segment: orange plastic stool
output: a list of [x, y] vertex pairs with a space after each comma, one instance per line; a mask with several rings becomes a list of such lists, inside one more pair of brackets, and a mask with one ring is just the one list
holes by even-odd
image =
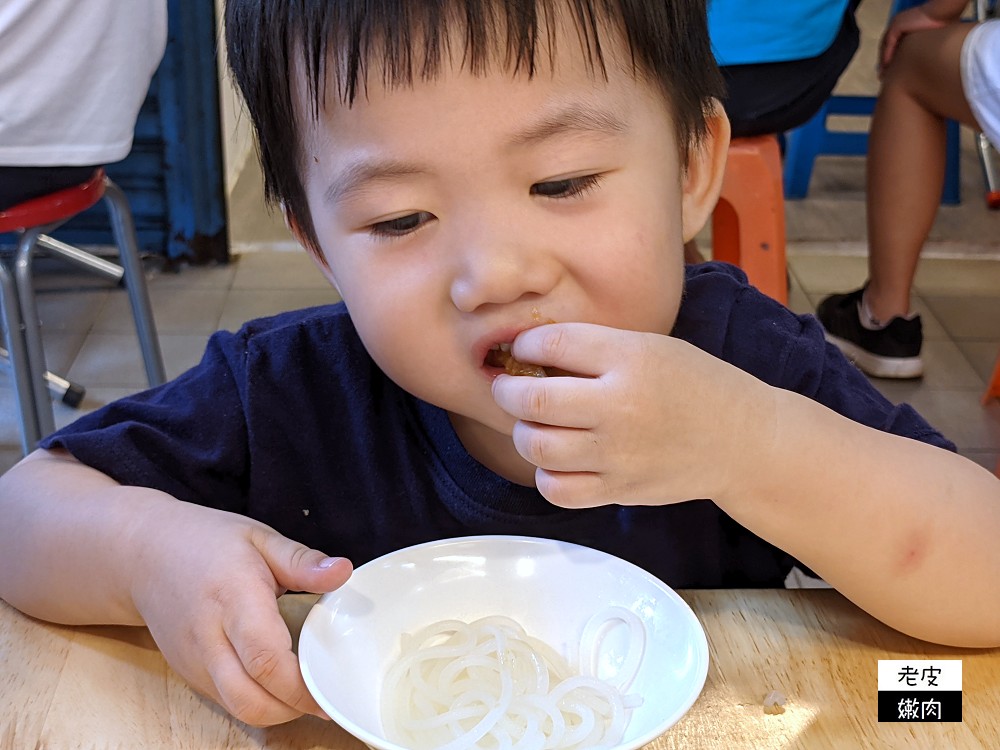
[[752, 285], [783, 304], [788, 302], [785, 219], [780, 148], [775, 135], [733, 139], [730, 146], [720, 198], [712, 217], [713, 259], [731, 263], [743, 269]]
[[[1000, 355], [998, 355], [997, 361], [990, 381], [981, 402], [985, 405], [995, 398], [1000, 399]], [[997, 468], [1000, 469], [1000, 464]]]

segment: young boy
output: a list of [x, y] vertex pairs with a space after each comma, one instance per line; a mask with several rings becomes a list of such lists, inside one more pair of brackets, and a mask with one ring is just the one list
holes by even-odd
[[[749, 287], [738, 270], [711, 264], [685, 271], [680, 251], [713, 211], [729, 141], [700, 0], [611, 4], [587, 2], [305, 3], [282, 0], [229, 0], [226, 15], [229, 58], [256, 125], [268, 191], [346, 304], [278, 315], [214, 337], [200, 365], [163, 387], [114, 403], [57, 434], [0, 480], [0, 596], [29, 614], [62, 623], [145, 623], [176, 671], [245, 722], [267, 725], [319, 710], [303, 685], [274, 597], [285, 589], [324, 592], [342, 585], [354, 564], [403, 545], [464, 534], [513, 533], [573, 540], [631, 559], [676, 587], [779, 586], [798, 560], [883, 621], [918, 637], [975, 647], [999, 644], [1000, 508], [996, 478], [961, 457], [911, 409], [887, 404], [824, 338], [814, 319], [797, 317]], [[518, 360], [547, 368], [551, 377], [511, 377], [500, 366], [507, 343]]]

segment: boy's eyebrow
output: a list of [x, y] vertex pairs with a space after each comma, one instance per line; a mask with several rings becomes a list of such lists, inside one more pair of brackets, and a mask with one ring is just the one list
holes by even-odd
[[552, 137], [572, 132], [593, 133], [604, 135], [617, 135], [627, 132], [628, 126], [624, 120], [609, 110], [578, 103], [574, 103], [544, 116], [536, 122], [513, 136], [510, 140], [511, 145], [518, 146], [530, 145]]
[[324, 199], [327, 204], [331, 205], [343, 200], [347, 195], [357, 192], [370, 183], [382, 180], [390, 180], [413, 175], [424, 174], [426, 170], [416, 165], [391, 159], [384, 160], [380, 159], [372, 160], [362, 159], [346, 167], [329, 186], [325, 192]]
[[[531, 145], [550, 138], [574, 132], [604, 135], [618, 135], [628, 130], [625, 121], [608, 110], [575, 103], [545, 115], [535, 122], [512, 136], [507, 142], [514, 147]], [[329, 186], [325, 192], [324, 199], [327, 205], [332, 205], [361, 190], [373, 182], [395, 179], [427, 173], [427, 169], [415, 164], [391, 159], [361, 159], [345, 168]]]

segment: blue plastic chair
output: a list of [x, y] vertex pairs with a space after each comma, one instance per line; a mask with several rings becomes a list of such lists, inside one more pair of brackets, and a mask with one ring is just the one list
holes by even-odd
[[[827, 128], [827, 119], [832, 116], [852, 116], [871, 117], [877, 96], [847, 96], [835, 95], [830, 97], [813, 118], [803, 125], [784, 134], [785, 148], [783, 174], [785, 198], [790, 199], [806, 198], [816, 157], [823, 155], [850, 156], [865, 156], [867, 152], [868, 133], [831, 130]], [[945, 178], [942, 194], [942, 203], [952, 205], [960, 203], [960, 130], [957, 122], [948, 121], [946, 128], [947, 137]], [[921, 4], [922, 0], [895, 0], [890, 14]]]

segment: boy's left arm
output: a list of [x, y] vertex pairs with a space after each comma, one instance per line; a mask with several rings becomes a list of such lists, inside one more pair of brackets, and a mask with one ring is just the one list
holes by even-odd
[[580, 378], [519, 378], [501, 375], [493, 386], [499, 405], [519, 419], [513, 437], [520, 454], [537, 466], [538, 489], [557, 506], [580, 507], [606, 503], [657, 504], [709, 497], [742, 525], [801, 561], [869, 613], [911, 636], [944, 644], [979, 647], [1000, 645], [1000, 543], [1000, 481], [980, 466], [950, 451], [860, 425], [801, 395], [774, 387], [676, 338], [578, 324], [541, 326], [521, 334], [513, 345], [518, 359], [578, 373]]

